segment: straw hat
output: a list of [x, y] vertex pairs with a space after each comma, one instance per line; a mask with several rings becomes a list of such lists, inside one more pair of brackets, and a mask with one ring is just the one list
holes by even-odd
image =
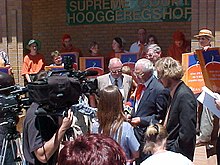
[[195, 38], [198, 38], [202, 36], [207, 36], [213, 39], [215, 37], [213, 36], [211, 31], [207, 29], [202, 29], [200, 30], [198, 35], [194, 35]]

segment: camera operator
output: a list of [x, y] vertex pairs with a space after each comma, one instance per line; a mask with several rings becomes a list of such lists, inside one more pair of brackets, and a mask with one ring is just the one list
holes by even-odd
[[[27, 162], [27, 165], [39, 165], [43, 164], [54, 165], [56, 164], [57, 158], [60, 142], [61, 142], [66, 131], [71, 125], [73, 117], [73, 114], [69, 109], [67, 117], [62, 118], [60, 117], [48, 115], [41, 116], [35, 114], [36, 110], [40, 107], [37, 103], [33, 102], [30, 107], [27, 111], [26, 116], [24, 121], [23, 132], [23, 149], [25, 158]], [[61, 123], [59, 124], [56, 123]]]
[[[8, 122], [1, 116], [0, 117], [0, 146], [1, 150], [3, 150], [2, 146], [4, 138], [6, 138], [6, 136], [10, 130], [8, 129], [11, 129], [9, 125], [8, 127], [8, 124], [4, 124], [4, 122]], [[6, 74], [7, 73], [0, 72], [0, 89], [9, 87], [14, 85], [14, 80], [10, 75]], [[4, 161], [4, 165], [15, 165], [14, 158], [13, 160], [12, 148], [10, 144], [9, 144], [6, 151], [6, 155]], [[0, 91], [0, 95], [7, 96], [10, 94], [10, 90], [2, 90], [4, 91]], [[15, 146], [14, 144], [14, 148], [16, 148]]]
[[58, 151], [60, 143], [61, 142], [66, 131], [70, 126], [72, 122], [73, 116], [73, 114], [69, 109], [67, 117], [64, 117], [61, 122], [61, 127], [56, 124], [58, 120], [54, 117], [48, 115], [46, 116], [37, 116], [36, 117], [35, 112], [38, 106], [36, 103], [32, 103], [31, 107], [28, 109], [24, 123], [23, 132], [23, 147], [24, 155], [28, 165], [34, 164], [37, 165], [47, 163], [48, 165], [52, 165], [56, 164]]

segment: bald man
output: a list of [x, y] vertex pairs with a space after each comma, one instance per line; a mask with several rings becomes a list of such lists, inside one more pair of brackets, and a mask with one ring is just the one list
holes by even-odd
[[118, 58], [112, 58], [111, 60], [110, 58], [108, 69], [109, 69], [109, 73], [103, 75], [98, 77], [97, 79], [98, 81], [98, 86], [99, 90], [101, 90], [106, 87], [110, 85], [116, 85], [119, 89], [122, 94], [123, 98], [124, 98], [124, 102], [126, 102], [128, 100], [132, 84], [132, 77], [128, 75], [122, 73], [122, 67], [123, 65], [120, 59]]

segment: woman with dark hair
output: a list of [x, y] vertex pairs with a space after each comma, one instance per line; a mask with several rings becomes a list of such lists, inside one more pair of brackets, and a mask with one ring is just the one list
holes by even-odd
[[147, 36], [147, 45], [156, 44], [158, 44], [158, 41], [155, 35], [151, 34]]
[[121, 147], [111, 138], [107, 136], [100, 134], [91, 134], [89, 135], [85, 135], [79, 136], [73, 141], [66, 141], [64, 146], [60, 152], [58, 161], [58, 165], [93, 165], [91, 164], [98, 165], [125, 165], [126, 163], [126, 159], [125, 154]]
[[157, 164], [170, 165], [178, 164], [179, 165], [192, 165], [193, 163], [186, 157], [179, 153], [176, 153], [171, 151], [167, 151], [166, 148], [166, 143], [167, 137], [168, 135], [166, 130], [162, 125], [158, 124], [153, 124], [155, 125], [150, 125], [147, 129], [145, 133], [145, 137], [146, 141], [143, 151], [146, 153], [149, 153], [154, 154], [141, 163], [141, 165], [153, 165]]
[[90, 43], [89, 46], [89, 52], [91, 57], [97, 57], [102, 56], [99, 52], [99, 44], [95, 41], [94, 41]]
[[122, 53], [126, 53], [128, 52], [124, 50], [124, 44], [125, 42], [123, 38], [119, 37], [115, 37], [112, 42], [112, 51], [110, 51], [105, 59], [106, 59], [105, 62], [105, 66], [108, 66], [109, 61], [111, 58], [118, 57], [117, 53], [118, 54]]
[[127, 160], [127, 162], [131, 163], [132, 162], [139, 156], [139, 144], [134, 134], [133, 128], [130, 123], [126, 122], [126, 117], [124, 113], [123, 112], [123, 101], [121, 93], [117, 87], [113, 85], [107, 87], [100, 91], [100, 98], [98, 102], [98, 111], [97, 113], [98, 123], [95, 123], [93, 129], [94, 132], [98, 132], [111, 137], [119, 143], [124, 150], [126, 154]]

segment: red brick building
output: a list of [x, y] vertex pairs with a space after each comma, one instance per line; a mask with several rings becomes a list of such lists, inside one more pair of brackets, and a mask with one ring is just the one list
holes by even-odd
[[[112, 39], [117, 36], [121, 36], [126, 40], [126, 44], [125, 48], [128, 50], [132, 42], [136, 40], [137, 36], [136, 31], [138, 28], [143, 27], [147, 29], [147, 33], [156, 35], [163, 50], [166, 53], [168, 47], [172, 42], [172, 33], [177, 30], [184, 32], [188, 40], [191, 40], [193, 51], [197, 45], [197, 41], [193, 39], [193, 35], [198, 33], [199, 29], [206, 27], [213, 31], [215, 38], [214, 46], [220, 46], [220, 11], [218, 6], [220, 6], [220, 1], [216, 0], [187, 0], [183, 1], [177, 0], [158, 0], [154, 1], [150, 0], [146, 2], [141, 10], [146, 15], [139, 22], [138, 7], [136, 11], [122, 12], [122, 10], [118, 11], [116, 10], [119, 23], [110, 21], [111, 17], [103, 16], [97, 14], [98, 12], [101, 14], [109, 9], [109, 5], [116, 7], [120, 2], [121, 7], [127, 8], [128, 2], [124, 0], [113, 0], [109, 2], [108, 0], [88, 0], [82, 1], [88, 4], [78, 4], [70, 0], [0, 0], [0, 25], [1, 29], [0, 34], [0, 49], [4, 50], [8, 53], [12, 67], [14, 71], [17, 84], [18, 83], [23, 83], [23, 79], [20, 73], [24, 54], [26, 53], [25, 47], [28, 40], [32, 38], [39, 39], [42, 44], [40, 52], [44, 54], [48, 64], [51, 62], [50, 56], [50, 52], [61, 49], [61, 38], [64, 33], [67, 33], [71, 35], [73, 40], [73, 44], [81, 49], [84, 54], [88, 53], [88, 44], [92, 41], [97, 41], [100, 45], [100, 50], [102, 54], [105, 54], [111, 50]], [[180, 21], [182, 20], [174, 21], [179, 18], [175, 14], [179, 12], [183, 18], [190, 14], [191, 18], [190, 21], [186, 20]], [[158, 21], [147, 20], [145, 19], [163, 17], [164, 15], [169, 17], [168, 20]], [[182, 2], [190, 6], [190, 9], [186, 7], [184, 9], [178, 8], [178, 3]], [[170, 6], [177, 7], [167, 12], [159, 11], [165, 7], [169, 8]], [[149, 7], [148, 10], [142, 9], [150, 5], [158, 8], [153, 11]], [[96, 22], [105, 17], [108, 20], [104, 23]], [[87, 24], [84, 20], [80, 19], [80, 14], [87, 18]], [[74, 25], [69, 25], [71, 19], [77, 23], [71, 23]], [[71, 12], [76, 15], [67, 16]], [[126, 23], [126, 19], [131, 20]], [[84, 9], [83, 7], [88, 7]]]

